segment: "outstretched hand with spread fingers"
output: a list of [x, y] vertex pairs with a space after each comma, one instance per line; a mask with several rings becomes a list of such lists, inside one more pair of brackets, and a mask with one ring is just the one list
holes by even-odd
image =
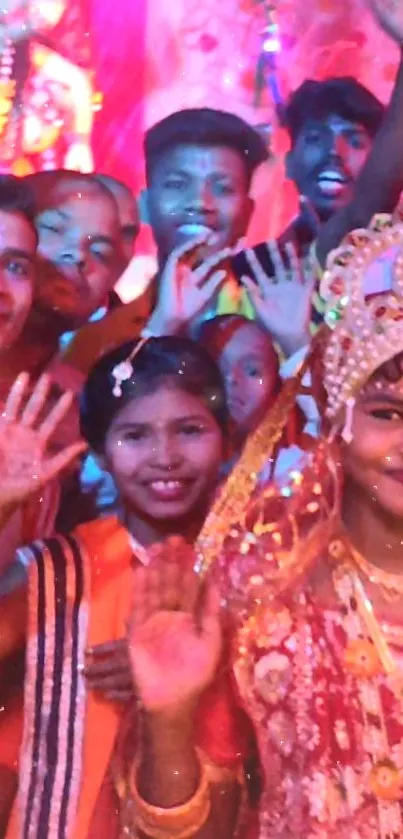
[[253, 278], [246, 276], [242, 277], [242, 282], [256, 312], [257, 317], [278, 344], [287, 357], [309, 343], [309, 319], [314, 280], [303, 267], [293, 244], [289, 242], [284, 246], [289, 265], [285, 264], [277, 242], [268, 242], [267, 247], [274, 270], [274, 276], [267, 275], [253, 250], [247, 250], [245, 253]]
[[200, 695], [212, 681], [218, 664], [221, 648], [220, 603], [218, 591], [214, 588], [205, 586], [193, 570], [195, 557], [193, 549], [179, 537], [172, 537], [162, 544], [150, 549], [150, 565], [135, 570], [132, 616], [129, 631], [129, 646], [133, 677], [137, 695], [143, 707], [150, 713], [176, 713], [182, 708], [196, 703]]
[[222, 249], [195, 266], [198, 251], [202, 251], [211, 246], [211, 234], [198, 237], [172, 251], [162, 272], [159, 283], [158, 303], [145, 329], [143, 334], [162, 335], [175, 334], [201, 315], [222, 286], [226, 277], [226, 271], [222, 266], [232, 253], [230, 248]]
[[0, 417], [0, 509], [19, 504], [51, 480], [74, 460], [87, 446], [81, 441], [67, 447], [53, 456], [47, 456], [48, 445], [59, 424], [70, 409], [74, 396], [70, 391], [64, 394], [49, 411], [46, 406], [51, 383], [48, 375], [42, 375], [29, 396], [29, 375], [23, 372], [17, 378], [12, 386]]

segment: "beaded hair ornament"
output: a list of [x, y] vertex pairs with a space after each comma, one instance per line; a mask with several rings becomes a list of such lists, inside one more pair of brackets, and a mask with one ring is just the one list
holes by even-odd
[[111, 374], [115, 383], [112, 389], [112, 393], [114, 397], [119, 398], [122, 396], [122, 383], [130, 380], [133, 374], [133, 361], [150, 338], [147, 337], [142, 337], [126, 359], [118, 363], [112, 370]]
[[[351, 415], [356, 395], [377, 369], [403, 350], [403, 222], [388, 215], [377, 215], [372, 221], [368, 229], [356, 230], [349, 234], [340, 247], [330, 255], [321, 283], [319, 292], [324, 304], [324, 321], [330, 331], [324, 353], [324, 385], [327, 392], [326, 414], [332, 420], [337, 420], [343, 408]], [[351, 428], [344, 435], [347, 442], [351, 442]]]

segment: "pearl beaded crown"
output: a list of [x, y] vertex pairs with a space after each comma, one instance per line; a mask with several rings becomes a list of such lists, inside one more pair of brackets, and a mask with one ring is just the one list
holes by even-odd
[[[324, 355], [324, 383], [328, 397], [326, 412], [330, 418], [335, 418], [348, 401], [354, 398], [376, 369], [403, 350], [403, 224], [400, 216], [398, 221], [390, 215], [377, 215], [372, 221], [368, 229], [359, 229], [350, 233], [339, 248], [330, 254], [319, 292], [324, 304], [324, 319], [330, 331]], [[371, 276], [377, 280], [376, 287], [371, 289]]]

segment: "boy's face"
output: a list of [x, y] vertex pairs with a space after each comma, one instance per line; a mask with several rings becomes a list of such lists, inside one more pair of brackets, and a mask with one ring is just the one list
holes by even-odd
[[247, 172], [243, 158], [234, 150], [227, 147], [214, 147], [191, 145], [180, 145], [164, 152], [154, 169], [148, 191], [148, 206], [150, 222], [158, 249], [160, 262], [164, 262], [175, 247], [206, 232], [215, 233], [215, 251], [233, 245], [246, 233], [253, 208], [253, 202], [249, 196]]
[[294, 145], [287, 158], [287, 174], [295, 183], [300, 193], [308, 198], [323, 222], [351, 200], [353, 189], [366, 160], [372, 145], [372, 139], [364, 127], [334, 114], [330, 114], [322, 120], [308, 120], [302, 128]]
[[35, 266], [37, 242], [34, 230], [26, 218], [18, 213], [9, 213], [0, 210], [0, 350], [8, 348], [16, 341], [22, 330], [28, 315], [32, 302], [35, 274]]
[[39, 239], [38, 253], [40, 260], [40, 269], [35, 291], [35, 307], [45, 312], [50, 312], [60, 320], [61, 331], [73, 330], [84, 324], [97, 309], [106, 303], [108, 294], [115, 284], [119, 249], [119, 222], [115, 200], [95, 185], [78, 181], [60, 181], [51, 192], [48, 202], [38, 215], [36, 221]]

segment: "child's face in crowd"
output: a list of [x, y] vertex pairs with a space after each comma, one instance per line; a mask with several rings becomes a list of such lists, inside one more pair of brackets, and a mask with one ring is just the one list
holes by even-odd
[[225, 381], [227, 399], [230, 415], [236, 428], [242, 435], [246, 435], [257, 427], [274, 398], [278, 379], [278, 360], [270, 337], [251, 322], [240, 327], [229, 339], [222, 350], [218, 359], [218, 364]]
[[21, 215], [17, 213], [8, 213], [0, 210], [0, 349], [5, 349], [15, 342], [22, 330], [30, 309], [32, 302], [35, 273], [36, 245], [37, 245], [35, 233], [28, 221]]
[[214, 251], [233, 245], [246, 233], [253, 208], [253, 203], [248, 194], [247, 174], [244, 162], [239, 154], [231, 148], [190, 146], [179, 146], [164, 153], [154, 169], [148, 192], [149, 216], [160, 259], [164, 261], [175, 247], [206, 232], [215, 233]]
[[52, 191], [48, 206], [39, 213], [36, 221], [39, 238], [38, 252], [40, 259], [40, 268], [35, 293], [35, 306], [46, 312], [51, 312], [57, 316], [65, 330], [76, 328], [85, 323], [94, 312], [107, 301], [107, 296], [116, 281], [116, 271], [119, 243], [119, 226], [117, 210], [114, 199], [93, 185], [61, 181]]
[[321, 120], [308, 120], [300, 132], [294, 147], [288, 156], [287, 162], [288, 174], [295, 182], [300, 193], [306, 196], [311, 202], [321, 218], [325, 220], [351, 200], [353, 189], [366, 160], [373, 141], [365, 128], [361, 125], [336, 115], [329, 115]]
[[348, 482], [353, 482], [355, 493], [365, 499], [367, 503], [377, 504], [388, 517], [401, 520], [403, 516], [403, 378], [391, 385], [384, 379], [380, 378], [372, 381], [365, 387], [359, 396], [354, 410], [352, 428], [353, 438], [351, 444], [344, 448], [343, 463]]
[[179, 521], [193, 514], [199, 517], [205, 510], [216, 485], [223, 454], [223, 435], [214, 417], [200, 399], [172, 385], [162, 384], [155, 392], [138, 397], [127, 404], [115, 418], [110, 427], [105, 441], [105, 458], [107, 467], [114, 479], [123, 500], [130, 511], [154, 522], [172, 522]]

